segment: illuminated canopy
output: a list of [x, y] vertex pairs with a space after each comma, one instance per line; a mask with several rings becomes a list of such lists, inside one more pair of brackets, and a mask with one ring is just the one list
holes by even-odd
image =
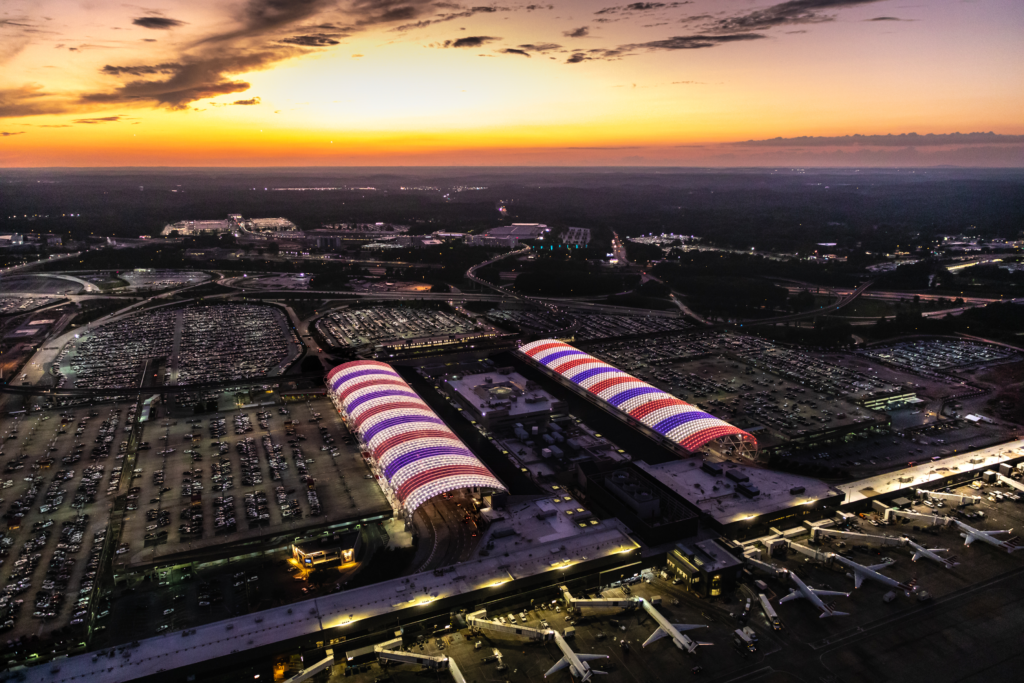
[[614, 367], [566, 343], [554, 340], [541, 340], [519, 347], [518, 352], [552, 373], [565, 379], [600, 399], [605, 404], [637, 421], [691, 453], [710, 442], [725, 437], [736, 437], [756, 449], [756, 440], [748, 433]]
[[404, 509], [411, 515], [424, 503], [437, 495], [462, 488], [480, 487], [506, 491], [505, 487], [493, 475], [389, 365], [375, 361], [355, 361], [335, 367], [328, 373], [327, 384], [338, 408], [374, 458], [377, 470]]

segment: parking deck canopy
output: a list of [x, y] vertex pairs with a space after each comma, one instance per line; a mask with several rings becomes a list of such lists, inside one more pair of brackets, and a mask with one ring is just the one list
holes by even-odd
[[632, 418], [690, 452], [694, 452], [710, 442], [725, 437], [735, 437], [756, 449], [756, 439], [748, 433], [696, 407], [626, 373], [564, 342], [548, 339], [525, 344], [517, 351], [541, 366], [599, 398], [606, 405]]
[[476, 487], [505, 491], [505, 487], [477, 458], [389, 365], [375, 361], [355, 361], [335, 367], [327, 375], [328, 387], [344, 417], [374, 458], [377, 472], [385, 479], [388, 487], [409, 515], [433, 497], [453, 490]]

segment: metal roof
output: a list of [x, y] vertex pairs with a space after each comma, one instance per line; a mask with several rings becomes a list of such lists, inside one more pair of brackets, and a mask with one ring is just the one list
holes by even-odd
[[696, 451], [713, 440], [728, 436], [736, 436], [756, 446], [756, 439], [750, 434], [596, 358], [564, 342], [548, 339], [528, 343], [519, 348], [518, 352], [597, 397], [607, 404], [634, 419], [690, 452]]
[[387, 364], [375, 361], [355, 361], [335, 367], [327, 375], [327, 385], [344, 417], [374, 458], [376, 469], [400, 503], [410, 515], [424, 503], [437, 495], [461, 488], [480, 487], [506, 491], [505, 487], [476, 457], [398, 374]]

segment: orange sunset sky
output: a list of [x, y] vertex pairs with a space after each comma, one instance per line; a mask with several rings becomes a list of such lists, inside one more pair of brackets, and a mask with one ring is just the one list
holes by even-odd
[[140, 4], [107, 1], [5, 0], [0, 9], [0, 166], [515, 165], [916, 165], [1023, 166], [1024, 156], [1024, 4], [1021, 0], [795, 0], [779, 3], [744, 0], [616, 3], [612, 0], [552, 0], [543, 4], [504, 2], [483, 4], [414, 0], [252, 0], [237, 2], [162, 1]]

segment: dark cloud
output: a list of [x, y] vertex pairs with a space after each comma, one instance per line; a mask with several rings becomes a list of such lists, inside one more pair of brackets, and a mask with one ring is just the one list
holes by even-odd
[[112, 116], [93, 118], [86, 118], [73, 120], [75, 124], [98, 124], [112, 122], [117, 122], [123, 119], [123, 116], [117, 115]]
[[575, 53], [569, 57], [566, 61], [567, 64], [579, 63], [589, 59], [587, 56], [581, 53]]
[[589, 33], [588, 27], [584, 26], [568, 31], [564, 31], [563, 34], [565, 37], [572, 38], [578, 38], [587, 36]]
[[260, 97], [252, 97], [252, 98], [241, 100], [236, 100], [230, 104], [235, 105], [248, 106], [257, 105], [261, 103]]
[[347, 37], [341, 34], [327, 34], [322, 33], [318, 34], [298, 35], [282, 39], [281, 43], [306, 47], [326, 47], [340, 44], [340, 41], [336, 38]]
[[151, 65], [119, 66], [107, 65], [102, 68], [101, 72], [108, 75], [125, 75], [138, 76], [164, 74], [174, 73], [182, 68], [181, 63], [163, 63], [165, 64]]
[[634, 50], [681, 50], [710, 48], [724, 43], [741, 42], [762, 39], [767, 36], [754, 33], [742, 33], [726, 35], [699, 35], [679, 36], [620, 47], [618, 51], [622, 52]]
[[16, 117], [64, 113], [69, 108], [55, 96], [42, 90], [41, 86], [32, 84], [16, 88], [0, 89], [0, 118]]
[[965, 134], [957, 132], [948, 134], [930, 134], [920, 135], [916, 133], [877, 135], [854, 135], [825, 137], [807, 136], [744, 141], [731, 144], [747, 146], [782, 147], [860, 146], [865, 147], [910, 147], [960, 145], [1015, 144], [1024, 144], [1024, 135], [1007, 135], [990, 132], [976, 132]]
[[37, 127], [52, 128], [65, 128], [72, 126], [69, 124], [42, 124]]
[[14, 132], [6, 131], [0, 131], [0, 136], [5, 137], [23, 134], [26, 132], [24, 131], [18, 131]]
[[834, 12], [846, 8], [878, 3], [886, 0], [790, 0], [764, 9], [714, 20], [708, 28], [723, 32], [763, 30], [781, 26], [830, 22], [835, 18]]
[[415, 29], [423, 28], [434, 24], [443, 23], [459, 19], [472, 17], [477, 14], [487, 14], [501, 12], [510, 12], [513, 8], [501, 6], [481, 6], [464, 9], [456, 5], [451, 5], [447, 3], [436, 3], [436, 7], [451, 9], [458, 9], [461, 11], [440, 14], [428, 19], [421, 20], [416, 22], [400, 25], [390, 30], [397, 32], [403, 32]]
[[512, 54], [525, 56], [529, 58], [531, 55], [527, 52], [523, 50], [519, 49], [510, 48], [506, 48], [502, 50], [501, 49], [501, 53], [506, 54]]
[[526, 11], [545, 10], [553, 10], [555, 6], [551, 5], [536, 5], [532, 4], [525, 7]]
[[542, 52], [561, 49], [562, 46], [554, 43], [539, 43], [537, 44], [524, 44], [517, 46], [519, 49], [531, 52]]
[[450, 47], [457, 48], [468, 48], [479, 47], [487, 43], [501, 40], [501, 38], [486, 36], [471, 36], [454, 40], [447, 40], [441, 45], [446, 48]]
[[666, 8], [670, 9], [690, 4], [690, 2], [673, 2], [669, 3], [653, 2], [635, 2], [626, 5], [607, 7], [595, 12], [596, 15], [618, 14], [644, 12]]
[[895, 21], [895, 22], [908, 21], [897, 17], [884, 16], [880, 16], [866, 20], [872, 22], [882, 22]]
[[170, 18], [159, 16], [146, 16], [133, 19], [132, 24], [150, 29], [167, 30], [186, 24], [184, 22]]

